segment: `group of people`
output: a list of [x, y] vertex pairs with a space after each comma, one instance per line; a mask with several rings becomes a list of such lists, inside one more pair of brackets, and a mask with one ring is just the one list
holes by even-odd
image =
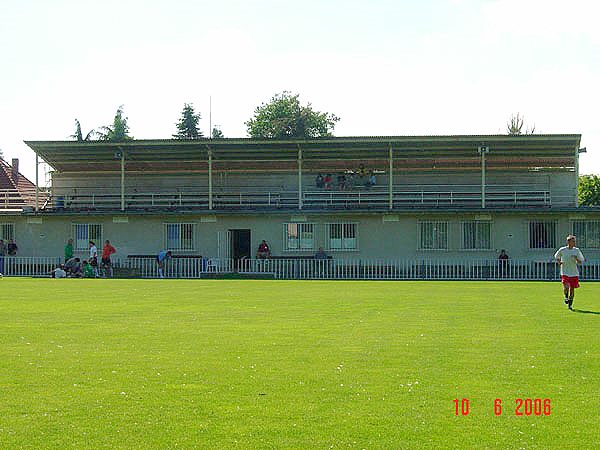
[[[73, 239], [69, 239], [64, 249], [64, 256], [65, 262], [59, 265], [49, 273], [54, 278], [96, 278], [105, 277], [112, 278], [114, 274], [111, 256], [117, 252], [114, 246], [107, 239], [104, 243], [99, 263], [98, 258], [98, 249], [94, 241], [90, 240], [88, 244], [89, 258], [83, 261], [78, 257], [74, 256]], [[163, 250], [158, 253], [155, 260], [160, 278], [164, 278], [164, 268], [165, 262], [173, 256], [171, 250]]]
[[78, 257], [74, 257], [73, 239], [69, 239], [64, 249], [64, 255], [65, 263], [59, 265], [51, 271], [51, 276], [55, 278], [63, 278], [68, 277], [79, 278], [83, 277], [90, 278], [99, 278], [101, 275], [99, 268], [103, 271], [102, 276], [112, 278], [113, 276], [113, 268], [111, 259], [111, 255], [116, 253], [115, 247], [111, 245], [109, 240], [105, 241], [101, 256], [100, 266], [98, 262], [98, 249], [94, 241], [90, 240], [88, 244], [89, 258], [83, 261]]
[[339, 190], [351, 190], [356, 186], [362, 186], [369, 188], [376, 185], [377, 181], [374, 170], [369, 171], [368, 174], [363, 164], [356, 170], [337, 174], [337, 178], [335, 181], [331, 173], [324, 174], [320, 173], [316, 176], [315, 184], [317, 188], [322, 188], [327, 190], [331, 190], [335, 188]]

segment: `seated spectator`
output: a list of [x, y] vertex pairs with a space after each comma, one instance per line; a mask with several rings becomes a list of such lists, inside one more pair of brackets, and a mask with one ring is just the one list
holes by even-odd
[[257, 255], [257, 259], [266, 259], [271, 257], [271, 253], [269, 245], [267, 244], [265, 240], [262, 240], [262, 241], [258, 248]]
[[346, 176], [345, 187], [346, 190], [351, 190], [354, 188], [355, 180], [356, 176], [355, 173], [351, 172]]
[[76, 277], [78, 278], [83, 276], [82, 270], [82, 266], [80, 258], [76, 257], [72, 257], [66, 262], [64, 266], [68, 276], [72, 277]]
[[325, 252], [322, 247], [319, 247], [318, 251], [315, 255], [314, 258], [317, 259], [327, 259], [328, 257], [328, 256]]
[[90, 262], [86, 260], [84, 261], [83, 262], [83, 276], [86, 278], [95, 278], [95, 273], [94, 269], [90, 263], [88, 263]]
[[337, 186], [339, 190], [344, 190], [346, 186], [346, 176], [342, 173], [337, 176]]
[[366, 183], [366, 187], [371, 187], [376, 185], [376, 176], [374, 172], [375, 171], [371, 171], [368, 179]]
[[324, 178], [322, 174], [320, 172], [316, 178], [315, 184], [317, 188], [323, 188], [325, 183], [324, 182]]
[[18, 246], [16, 244], [13, 239], [10, 239], [8, 244], [7, 247], [7, 252], [9, 256], [16, 256], [18, 250]]
[[331, 174], [327, 174], [324, 178], [324, 188], [329, 190], [330, 189], [332, 188], [333, 180], [332, 176]]
[[67, 274], [63, 267], [62, 263], [61, 265], [57, 266], [55, 269], [50, 272], [52, 278], [66, 278]]
[[362, 178], [363, 176], [364, 178], [367, 174], [367, 172], [363, 164], [360, 164], [359, 168], [356, 172], [357, 175]]
[[508, 263], [509, 257], [508, 255], [504, 249], [502, 249], [498, 257], [499, 262], [500, 266], [500, 274], [503, 278], [507, 276]]

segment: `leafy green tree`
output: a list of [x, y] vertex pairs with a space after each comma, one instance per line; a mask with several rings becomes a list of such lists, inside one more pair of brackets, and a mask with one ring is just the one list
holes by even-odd
[[[522, 129], [524, 124], [524, 117], [517, 113], [515, 117], [514, 113], [507, 124], [507, 131], [509, 135], [519, 135], [523, 134]], [[526, 127], [524, 134], [533, 134], [535, 130], [535, 125], [530, 129]]]
[[272, 97], [269, 103], [264, 103], [256, 108], [253, 117], [245, 123], [249, 136], [253, 138], [269, 139], [300, 138], [310, 138], [332, 136], [335, 125], [339, 118], [332, 114], [324, 112], [314, 111], [310, 103], [305, 106], [300, 105], [298, 94], [293, 95], [289, 92], [285, 91]]
[[203, 133], [198, 129], [198, 124], [201, 117], [200, 113], [195, 113], [194, 108], [192, 104], [185, 103], [179, 121], [176, 125], [177, 129], [177, 133], [171, 136], [176, 139], [198, 139], [203, 137]]
[[76, 120], [75, 118], [76, 130], [74, 134], [69, 136], [69, 137], [78, 141], [88, 141], [92, 139], [92, 138], [96, 133], [97, 132], [93, 129], [88, 132], [84, 138], [83, 136], [80, 123], [77, 118]]
[[129, 128], [127, 122], [128, 118], [123, 116], [123, 104], [118, 109], [113, 120], [112, 126], [103, 126], [98, 133], [100, 140], [110, 141], [115, 142], [121, 142], [135, 139], [127, 133], [129, 133]]
[[217, 139], [224, 138], [224, 135], [222, 131], [216, 126], [212, 128], [212, 137], [213, 139]]
[[583, 175], [579, 177], [578, 184], [578, 194], [579, 204], [582, 206], [600, 206], [600, 177], [596, 175]]

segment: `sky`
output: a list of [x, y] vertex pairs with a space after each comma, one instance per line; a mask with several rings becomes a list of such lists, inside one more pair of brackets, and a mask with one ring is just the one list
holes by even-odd
[[75, 130], [76, 117], [85, 131], [110, 124], [118, 107], [123, 104], [132, 135], [138, 139], [171, 138], [184, 103], [191, 103], [202, 116], [200, 128], [209, 135], [209, 112], [226, 137], [247, 137], [245, 122], [252, 117], [255, 108], [284, 90], [300, 95], [301, 103], [311, 103], [315, 110], [329, 112], [341, 117], [333, 133], [337, 136], [483, 134], [504, 134], [511, 115], [518, 113], [525, 117], [525, 127], [535, 127], [535, 133], [579, 133], [588, 152], [580, 156], [581, 174], [600, 174], [600, 29], [597, 25], [600, 9], [596, 1], [512, 0], [362, 0], [244, 1], [142, 0], [66, 1], [0, 0], [0, 147], [6, 160], [19, 157], [21, 172], [32, 179], [35, 172], [35, 156], [23, 140], [66, 140]]

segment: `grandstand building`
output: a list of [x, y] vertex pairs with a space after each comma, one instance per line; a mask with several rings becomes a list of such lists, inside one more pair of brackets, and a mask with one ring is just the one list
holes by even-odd
[[268, 242], [273, 258], [311, 259], [321, 246], [332, 259], [425, 259], [430, 261], [455, 259], [494, 260], [503, 248], [513, 260], [549, 261], [568, 233], [575, 233], [588, 259], [600, 259], [600, 209], [577, 207], [577, 188], [580, 135], [448, 136], [343, 137], [297, 140], [214, 139], [188, 140], [135, 140], [121, 143], [60, 141], [26, 142], [36, 155], [53, 169], [50, 192], [37, 195], [37, 200], [2, 214], [3, 238], [12, 237], [18, 242], [21, 256], [61, 256], [66, 239], [73, 237], [77, 252], [85, 256], [88, 240], [102, 241], [108, 238], [117, 247], [119, 257], [156, 254], [161, 249], [171, 249], [176, 255], [203, 256], [212, 258], [253, 259], [262, 239]]

